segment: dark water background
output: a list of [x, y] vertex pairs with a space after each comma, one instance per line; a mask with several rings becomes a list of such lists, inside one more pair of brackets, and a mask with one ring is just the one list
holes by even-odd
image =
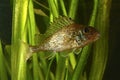
[[110, 17], [110, 23], [109, 38], [109, 57], [108, 62], [105, 73], [104, 78], [104, 80], [120, 80], [120, 0], [112, 0], [112, 3]]
[[[111, 9], [110, 20], [110, 25], [109, 40], [110, 44], [109, 45], [109, 57], [108, 62], [105, 73], [103, 80], [120, 80], [120, 0], [113, 0], [112, 3]], [[11, 11], [12, 13], [11, 8], [11, 6], [9, 0], [0, 0], [0, 37], [3, 41], [4, 42], [7, 44], [10, 44], [11, 40], [10, 42], [11, 38], [11, 28], [12, 22], [11, 20], [12, 16]]]

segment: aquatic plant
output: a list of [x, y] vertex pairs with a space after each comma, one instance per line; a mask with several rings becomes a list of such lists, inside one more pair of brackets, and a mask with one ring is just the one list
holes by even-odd
[[[12, 27], [12, 33], [11, 44], [10, 46], [6, 45], [4, 49], [0, 41], [0, 76], [1, 80], [9, 80], [10, 77], [11, 79], [12, 80], [81, 80], [102, 80], [104, 73], [105, 67], [107, 62], [108, 50], [108, 39], [109, 19], [109, 15], [111, 0], [92, 0], [94, 1], [91, 11], [90, 10], [91, 15], [87, 16], [87, 3], [83, 0], [80, 1], [78, 0], [65, 1], [61, 0], [55, 0], [41, 1], [39, 2], [35, 0], [12, 0], [13, 4]], [[40, 52], [37, 54], [33, 54], [32, 58], [27, 61], [26, 60], [26, 56], [28, 53], [28, 49], [26, 45], [28, 44], [32, 45], [36, 45], [35, 36], [39, 31], [43, 32], [50, 28], [47, 28], [47, 27], [49, 23], [53, 21], [53, 18], [60, 16], [58, 15], [63, 15], [69, 17], [73, 19], [77, 22], [80, 23], [80, 21], [87, 25], [94, 26], [99, 31], [101, 35], [100, 39], [96, 42], [83, 48], [78, 55], [74, 54], [73, 55], [72, 51], [68, 57], [63, 57], [56, 54], [57, 55], [49, 60], [44, 57], [47, 56], [43, 53], [45, 52]], [[35, 13], [37, 14], [36, 17], [39, 13], [39, 21], [38, 23], [36, 19], [37, 17], [35, 19]], [[80, 19], [78, 18], [80, 15], [84, 16], [84, 17]], [[78, 9], [82, 9], [83, 12], [79, 12]], [[9, 54], [7, 55], [9, 56], [5, 56], [5, 53]], [[79, 13], [83, 13], [84, 14], [79, 14]], [[35, 9], [38, 8], [39, 6], [39, 9]], [[90, 62], [90, 64], [87, 63]], [[34, 3], [34, 8], [33, 6]]]

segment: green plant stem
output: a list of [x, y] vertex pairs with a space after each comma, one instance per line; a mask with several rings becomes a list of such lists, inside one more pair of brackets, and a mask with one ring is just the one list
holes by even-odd
[[56, 72], [56, 80], [64, 80], [65, 76], [65, 69], [66, 65], [65, 64], [66, 58], [64, 57], [58, 56], [58, 59]]
[[94, 4], [92, 13], [91, 18], [89, 24], [90, 26], [94, 26], [95, 24], [96, 17], [97, 13], [98, 1], [99, 0], [94, 0]]
[[[29, 5], [29, 25], [28, 29], [29, 35], [29, 42], [31, 45], [35, 45], [35, 40], [36, 26], [34, 14], [33, 4], [32, 0], [30, 0]], [[37, 56], [37, 54], [33, 54], [33, 79], [36, 80], [44, 80], [44, 78], [40, 67], [39, 66]]]
[[26, 26], [27, 28], [26, 24], [27, 14], [28, 4], [28, 0], [14, 0], [13, 5], [13, 15], [12, 20], [13, 18], [12, 22], [13, 20], [12, 25], [12, 40], [11, 55], [11, 67], [12, 75], [11, 73], [12, 77], [12, 80], [26, 80], [26, 74], [25, 76], [26, 72], [26, 67], [25, 58], [26, 52], [26, 48], [23, 43], [24, 42], [26, 42], [26, 31], [27, 33], [26, 28], [27, 30]]
[[76, 63], [76, 61], [74, 53], [70, 53], [70, 60], [72, 68], [73, 69], [75, 69]]
[[56, 2], [54, 1], [56, 0], [48, 0], [49, 5], [51, 12], [54, 17], [58, 17], [59, 15], [58, 6]]
[[93, 50], [94, 48], [93, 52], [93, 56], [92, 65], [90, 72], [89, 80], [102, 80], [104, 72], [106, 65], [108, 54], [108, 37], [109, 21], [109, 15], [111, 3], [111, 0], [100, 0], [100, 1], [98, 0], [97, 15], [95, 23], [96, 28], [100, 31], [101, 36], [100, 38], [96, 43], [95, 45], [94, 43]]
[[0, 41], [0, 80], [8, 80], [7, 74], [7, 70], [5, 64], [5, 58], [3, 54], [2, 46], [1, 39]]
[[47, 70], [48, 70], [46, 75], [45, 80], [49, 80], [50, 79], [50, 75], [49, 77], [51, 70], [50, 72], [50, 68], [54, 59], [54, 57], [50, 62]]
[[86, 46], [86, 48], [85, 46], [82, 52], [78, 62], [73, 73], [72, 80], [79, 80], [80, 76], [80, 74], [81, 76], [85, 65], [87, 61], [87, 59], [89, 55], [90, 50], [90, 46]]
[[71, 0], [71, 2], [69, 12], [68, 14], [70, 18], [71, 17], [73, 20], [75, 17], [78, 6], [79, 2], [78, 4], [79, 0]]
[[64, 1], [62, 0], [60, 0], [61, 7], [64, 15], [67, 16], [66, 7], [65, 9]]
[[49, 8], [44, 5], [40, 3], [36, 0], [33, 0], [33, 1], [42, 7], [47, 10], [49, 10]]

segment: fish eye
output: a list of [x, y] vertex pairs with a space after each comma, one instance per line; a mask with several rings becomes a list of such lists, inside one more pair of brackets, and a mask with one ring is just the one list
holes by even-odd
[[90, 31], [88, 27], [85, 27], [83, 31], [84, 33], [88, 33]]

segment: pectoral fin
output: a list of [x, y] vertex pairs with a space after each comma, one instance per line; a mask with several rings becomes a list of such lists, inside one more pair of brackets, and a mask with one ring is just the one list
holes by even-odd
[[65, 57], [69, 56], [70, 53], [72, 53], [72, 50], [64, 50], [66, 51], [59, 52], [60, 56]]
[[75, 48], [73, 51], [73, 53], [78, 55], [80, 52], [81, 54], [82, 48]]

